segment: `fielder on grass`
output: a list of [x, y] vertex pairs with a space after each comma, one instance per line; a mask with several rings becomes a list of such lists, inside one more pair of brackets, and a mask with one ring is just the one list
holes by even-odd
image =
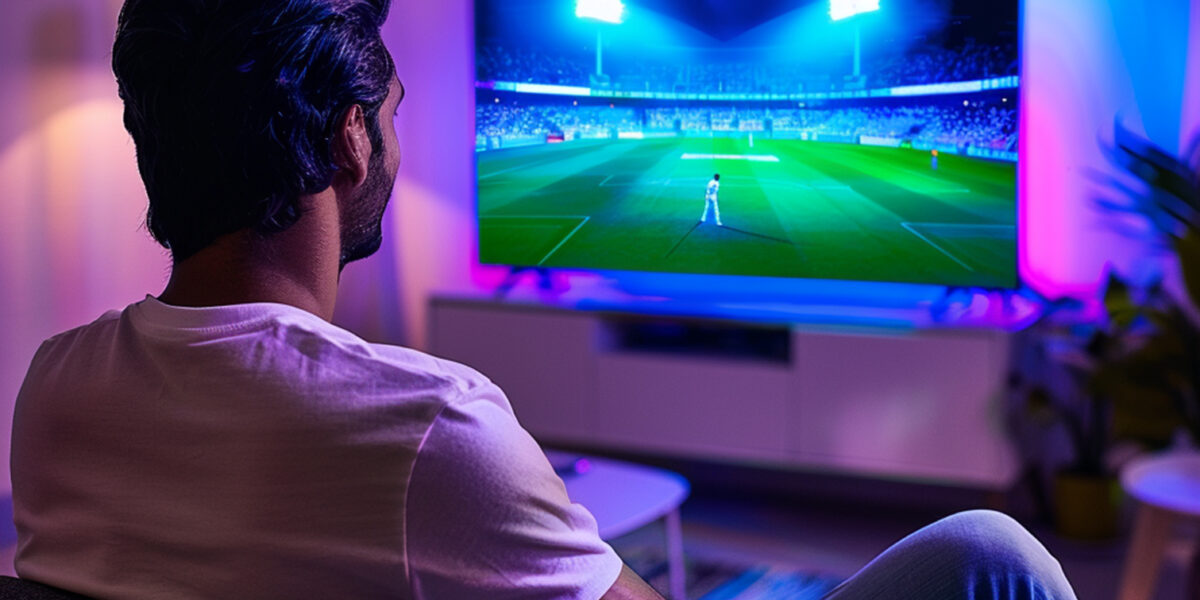
[[705, 194], [705, 207], [700, 222], [705, 223], [711, 206], [717, 226], [723, 226], [720, 216], [718, 202], [719, 181], [720, 175], [714, 174], [713, 179], [708, 182]]

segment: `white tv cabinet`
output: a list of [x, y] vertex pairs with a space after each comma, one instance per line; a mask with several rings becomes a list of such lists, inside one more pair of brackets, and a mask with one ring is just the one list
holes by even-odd
[[476, 299], [434, 298], [429, 315], [431, 352], [472, 366], [503, 387], [523, 425], [542, 443], [794, 469], [808, 469], [1000, 490], [1007, 489], [1016, 477], [1017, 461], [1003, 430], [1002, 395], [1007, 366], [1008, 335], [990, 330], [912, 331], [792, 327], [779, 333], [790, 347], [784, 360], [731, 356], [698, 356], [632, 349], [614, 340], [614, 329], [631, 320], [668, 318], [570, 310]]

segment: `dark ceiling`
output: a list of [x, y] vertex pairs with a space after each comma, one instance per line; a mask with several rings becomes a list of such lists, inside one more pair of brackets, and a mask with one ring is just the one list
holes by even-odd
[[753, 2], [734, 0], [625, 0], [630, 4], [648, 8], [670, 16], [720, 40], [727, 40], [735, 37], [746, 31], [799, 7], [819, 2], [828, 4], [828, 0], [757, 0]]
[[[719, 41], [726, 42], [794, 10], [810, 6], [814, 10], [828, 11], [829, 0], [623, 0], [634, 11], [651, 11], [677, 21]], [[917, 10], [948, 15], [955, 35], [988, 39], [1000, 32], [1015, 32], [1020, 0], [881, 0], [885, 11], [892, 20], [912, 20], [912, 15], [905, 16], [907, 12]], [[545, 15], [557, 11], [563, 14], [572, 13], [576, 0], [476, 0], [476, 33], [485, 37], [492, 35], [514, 35], [547, 38]]]

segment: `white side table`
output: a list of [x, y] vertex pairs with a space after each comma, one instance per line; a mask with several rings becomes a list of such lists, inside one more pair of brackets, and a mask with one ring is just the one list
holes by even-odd
[[[631, 532], [660, 519], [665, 519], [670, 597], [674, 600], [686, 600], [686, 585], [679, 507], [691, 492], [687, 479], [673, 472], [614, 460], [589, 457], [547, 450], [547, 455], [562, 477], [570, 499], [588, 509], [597, 520], [600, 538], [610, 540]], [[563, 465], [572, 465], [567, 469], [563, 470]]]
[[1200, 452], [1179, 452], [1138, 460], [1123, 469], [1121, 475], [1122, 488], [1139, 502], [1134, 529], [1126, 560], [1118, 600], [1148, 600], [1153, 597], [1165, 549], [1174, 523], [1180, 519], [1200, 519]]

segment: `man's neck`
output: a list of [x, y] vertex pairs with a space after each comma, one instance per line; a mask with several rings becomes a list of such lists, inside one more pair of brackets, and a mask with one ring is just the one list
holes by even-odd
[[335, 201], [320, 194], [302, 200], [305, 211], [301, 220], [284, 232], [262, 236], [246, 229], [226, 235], [195, 254], [174, 264], [169, 282], [159, 299], [166, 304], [189, 307], [204, 307], [263, 302], [279, 303], [296, 307], [328, 320], [333, 317], [340, 267], [340, 231]]

